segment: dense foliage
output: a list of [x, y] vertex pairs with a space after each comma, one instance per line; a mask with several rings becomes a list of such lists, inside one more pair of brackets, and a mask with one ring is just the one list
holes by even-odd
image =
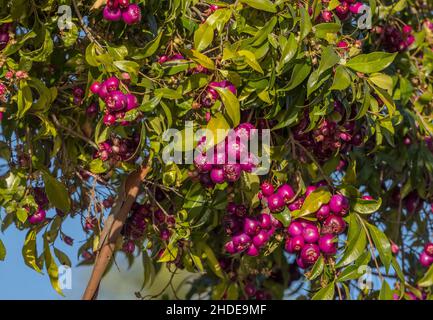
[[[80, 264], [94, 264], [105, 220], [119, 195], [118, 189], [129, 174], [144, 165], [151, 168], [130, 211], [117, 245], [120, 254], [143, 261], [145, 286], [150, 285], [160, 267], [174, 273], [181, 268], [197, 275], [187, 297], [222, 299], [310, 298], [315, 299], [431, 299], [433, 295], [433, 244], [429, 243], [433, 229], [433, 118], [432, 114], [433, 28], [433, 4], [427, 0], [343, 0], [230, 0], [219, 2], [200, 0], [94, 0], [0, 0], [0, 134], [1, 178], [0, 183], [1, 229], [16, 228], [27, 234], [22, 249], [25, 264], [39, 272], [46, 269], [54, 289], [61, 293], [58, 283], [58, 265], [71, 263], [61, 247], [79, 243]], [[270, 171], [265, 175], [255, 175], [257, 159], [250, 153], [242, 164], [208, 163], [204, 153], [214, 146], [207, 139], [195, 140], [186, 127], [186, 121], [193, 121], [192, 131], [236, 128], [236, 137], [250, 137], [270, 129]], [[185, 141], [174, 147], [205, 147], [192, 165], [163, 162], [163, 148], [172, 143], [162, 136], [169, 127], [179, 129]], [[216, 142], [236, 158], [243, 152], [243, 144], [224, 137]], [[83, 235], [75, 240], [61, 229], [68, 218], [82, 225]], [[359, 285], [367, 274], [380, 284], [370, 288]], [[8, 260], [6, 251], [0, 239], [0, 260]], [[43, 247], [37, 247], [36, 239], [43, 238]]]

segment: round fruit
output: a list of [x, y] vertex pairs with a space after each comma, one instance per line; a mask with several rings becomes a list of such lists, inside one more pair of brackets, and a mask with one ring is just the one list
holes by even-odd
[[337, 239], [331, 234], [326, 234], [322, 236], [321, 236], [318, 242], [319, 248], [322, 253], [329, 255], [333, 255], [336, 253], [337, 249], [337, 245], [335, 241]]
[[268, 206], [271, 212], [277, 212], [282, 210], [285, 204], [283, 199], [280, 195], [276, 194], [272, 194], [267, 198], [268, 204]]

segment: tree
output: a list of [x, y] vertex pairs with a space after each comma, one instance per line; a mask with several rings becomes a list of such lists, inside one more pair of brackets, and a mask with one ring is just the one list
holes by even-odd
[[[142, 259], [145, 272], [144, 287], [162, 267], [173, 273], [180, 269], [199, 274], [188, 295], [217, 299], [280, 299], [289, 292], [291, 297], [304, 296], [314, 299], [432, 299], [433, 276], [433, 244], [428, 241], [432, 231], [433, 167], [432, 85], [433, 41], [432, 3], [424, 0], [376, 1], [299, 1], [243, 0], [217, 2], [196, 0], [114, 0], [0, 1], [0, 94], [2, 178], [0, 182], [1, 229], [16, 228], [27, 234], [22, 250], [24, 262], [36, 271], [46, 270], [54, 289], [61, 293], [58, 281], [58, 265], [71, 263], [60, 247], [73, 244], [73, 239], [62, 231], [63, 222], [73, 217], [80, 217], [86, 241], [77, 250], [83, 264], [95, 264], [84, 298], [95, 298], [103, 274], [111, 265], [114, 252], [127, 255], [129, 260]], [[367, 287], [366, 276], [380, 282], [380, 288]], [[303, 276], [308, 294], [293, 284]], [[0, 261], [8, 256], [0, 239]], [[36, 247], [36, 239], [43, 238], [43, 248]], [[247, 147], [257, 142], [258, 152]]]

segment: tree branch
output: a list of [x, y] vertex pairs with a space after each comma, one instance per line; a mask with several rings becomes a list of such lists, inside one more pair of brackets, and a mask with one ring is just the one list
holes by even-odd
[[150, 166], [143, 166], [129, 175], [121, 187], [119, 195], [106, 222], [103, 230], [101, 234], [101, 240], [98, 252], [92, 273], [85, 291], [82, 298], [84, 300], [91, 300], [96, 299], [98, 289], [103, 275], [114, 253], [116, 242], [120, 234], [129, 212], [138, 194], [142, 182], [150, 170]]

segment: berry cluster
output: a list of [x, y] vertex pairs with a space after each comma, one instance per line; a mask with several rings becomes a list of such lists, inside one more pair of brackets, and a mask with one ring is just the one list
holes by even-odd
[[256, 217], [247, 216], [247, 208], [243, 205], [238, 205], [232, 202], [227, 205], [227, 213], [229, 214], [224, 217], [224, 224], [226, 233], [232, 238], [225, 245], [225, 251], [230, 254], [234, 254], [244, 252], [250, 256], [258, 256], [261, 248], [264, 247], [274, 234], [277, 228], [281, 227], [281, 223], [270, 214], [266, 213], [262, 213]]
[[168, 55], [163, 55], [158, 58], [158, 63], [160, 64], [164, 64], [166, 62], [181, 60], [183, 60], [185, 59], [183, 55], [179, 54], [172, 54], [174, 55], [166, 56]]
[[9, 42], [10, 38], [9, 31], [10, 33], [12, 24], [10, 23], [5, 23], [0, 26], [0, 50], [2, 50], [6, 47]]
[[85, 92], [83, 88], [78, 86], [75, 86], [72, 91], [73, 97], [73, 103], [76, 105], [81, 105], [85, 94]]
[[427, 243], [424, 248], [423, 252], [420, 254], [419, 259], [420, 262], [422, 266], [427, 267], [431, 266], [433, 263], [433, 243]]
[[[323, 204], [316, 213], [317, 222], [300, 219], [294, 220], [287, 228], [287, 236], [285, 244], [285, 249], [287, 252], [297, 254], [296, 262], [299, 267], [304, 269], [315, 263], [321, 254], [325, 256], [333, 256], [337, 251], [337, 235], [342, 233], [346, 228], [346, 224], [342, 217], [347, 214], [349, 207], [349, 203], [346, 197], [336, 194], [331, 197], [329, 204]], [[307, 189], [305, 197], [308, 197], [308, 191], [312, 192], [317, 187], [313, 186], [313, 188]]]
[[110, 139], [103, 142], [99, 144], [99, 150], [95, 152], [94, 158], [99, 158], [103, 161], [109, 160], [114, 164], [121, 161], [129, 161], [133, 156], [138, 146], [140, 137], [137, 135], [135, 135], [131, 138], [121, 138], [113, 135]]
[[[118, 122], [123, 126], [129, 125], [129, 121], [123, 120], [125, 116], [125, 112], [135, 109], [139, 106], [138, 100], [135, 95], [128, 93], [126, 94], [119, 90], [120, 82], [118, 78], [113, 76], [100, 83], [95, 81], [90, 87], [91, 92], [98, 95], [106, 104], [105, 114], [103, 119], [104, 125], [111, 126]], [[92, 106], [92, 110], [87, 110], [87, 112], [93, 113], [96, 106]], [[126, 85], [124, 80], [122, 84]]]
[[[344, 0], [339, 2], [341, 3], [333, 10], [326, 9], [322, 10], [318, 18], [319, 22], [331, 22], [333, 19], [333, 15], [332, 11], [333, 11], [340, 20], [344, 21], [350, 18], [351, 14], [359, 14], [363, 3], [352, 0]], [[326, 5], [329, 4], [330, 0], [322, 0], [322, 3]], [[310, 10], [310, 14], [312, 14], [312, 10]]]
[[148, 224], [154, 224], [159, 231], [159, 237], [161, 241], [167, 241], [170, 239], [171, 233], [170, 229], [174, 227], [175, 223], [175, 218], [171, 215], [167, 215], [160, 209], [153, 210], [148, 204], [140, 204], [135, 202], [131, 209], [131, 213], [125, 224], [125, 228], [123, 233], [124, 239], [123, 251], [127, 253], [133, 253], [135, 248], [135, 242], [143, 237]]
[[[221, 184], [225, 182], [236, 182], [240, 178], [242, 171], [252, 172], [258, 162], [254, 154], [248, 152], [248, 147], [245, 145], [255, 132], [255, 127], [250, 123], [242, 123], [223, 141], [214, 147], [212, 152], [202, 152], [196, 155], [194, 159], [194, 164], [200, 175], [200, 181], [208, 187], [212, 187], [216, 184]], [[203, 148], [206, 137], [203, 137], [198, 146], [198, 149]]]
[[293, 128], [294, 138], [317, 157], [321, 161], [325, 161], [331, 157], [338, 150], [345, 152], [350, 150], [354, 146], [358, 146], [363, 142], [363, 137], [359, 129], [356, 128], [356, 125], [354, 121], [340, 123], [326, 118], [321, 121], [316, 129], [311, 131], [306, 131], [309, 125], [309, 121], [308, 118], [303, 118], [297, 126]]
[[385, 26], [379, 26], [374, 29], [375, 33], [379, 36], [379, 41], [383, 46], [386, 51], [391, 52], [402, 52], [406, 50], [414, 43], [415, 39], [412, 27], [408, 25], [404, 25], [401, 29], [395, 26], [389, 25]]
[[216, 101], [219, 97], [219, 94], [215, 88], [226, 88], [231, 91], [235, 96], [237, 92], [237, 91], [235, 86], [230, 82], [226, 80], [223, 80], [219, 82], [213, 82], [209, 83], [209, 84], [206, 91], [202, 94], [201, 99], [201, 105], [208, 108], [212, 107]]
[[107, 0], [107, 3], [103, 10], [103, 16], [105, 20], [110, 21], [118, 21], [122, 19], [126, 24], [131, 25], [141, 22], [141, 11], [140, 7], [136, 4], [130, 4], [130, 0]]

